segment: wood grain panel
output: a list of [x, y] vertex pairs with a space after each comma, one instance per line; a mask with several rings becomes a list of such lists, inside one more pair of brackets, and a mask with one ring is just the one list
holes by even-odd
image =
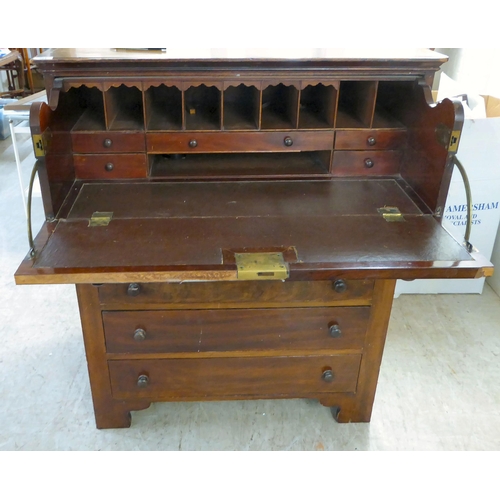
[[314, 307], [332, 305], [369, 305], [374, 284], [373, 280], [346, 280], [346, 290], [342, 293], [335, 292], [331, 281], [308, 281], [304, 282], [282, 281], [240, 281], [216, 283], [207, 282], [201, 283], [141, 283], [138, 296], [127, 295], [128, 284], [106, 284], [99, 286], [99, 297], [103, 309], [149, 309], [153, 308], [172, 309], [210, 308], [219, 307], [225, 308], [252, 307]]
[[[323, 131], [307, 132], [226, 132], [206, 133], [194, 132], [152, 133], [147, 133], [147, 152], [152, 153], [165, 153], [248, 152], [310, 151], [329, 150], [333, 149], [334, 132]], [[284, 142], [287, 137], [292, 138], [293, 145], [287, 147]], [[189, 144], [191, 140], [196, 140], [197, 146], [192, 148]]]
[[[332, 166], [332, 175], [341, 177], [350, 176], [360, 176], [395, 175], [399, 173], [402, 155], [402, 151], [395, 150], [391, 151], [373, 151], [335, 151]], [[371, 167], [367, 167], [366, 160], [370, 160], [373, 164]]]
[[114, 212], [114, 218], [125, 218], [224, 217], [246, 217], [250, 216], [263, 217], [275, 216], [298, 217], [309, 215], [346, 215], [353, 216], [378, 214], [377, 209], [385, 205], [396, 206], [405, 214], [421, 214], [417, 207], [395, 180], [389, 179], [349, 180], [337, 179], [333, 181], [259, 181], [211, 183], [193, 182], [85, 183], [68, 217], [73, 218], [89, 218], [95, 210]]
[[[234, 265], [225, 265], [222, 261], [222, 248], [266, 248], [295, 246], [300, 262], [290, 264], [292, 277], [296, 270], [334, 271], [323, 279], [332, 279], [339, 270], [355, 272], [358, 278], [389, 276], [383, 270], [389, 270], [399, 278], [436, 277], [468, 277], [460, 274], [461, 268], [478, 271], [482, 266], [430, 216], [405, 216], [405, 222], [391, 224], [378, 215], [369, 217], [291, 217], [215, 218], [200, 218], [113, 220], [107, 227], [88, 227], [88, 220], [60, 221], [52, 236], [33, 264], [34, 269], [40, 269], [40, 279], [51, 274], [50, 268], [62, 276], [76, 272], [104, 274], [115, 271], [128, 282], [126, 271], [135, 271], [147, 277], [152, 271], [234, 271]], [[103, 281], [93, 278], [95, 284]]]
[[[120, 179], [143, 178], [147, 177], [147, 160], [146, 155], [136, 154], [120, 154], [116, 155], [110, 154], [104, 154], [100, 155], [73, 155], [76, 177], [79, 179]], [[109, 165], [113, 166], [111, 170], [105, 168]]]
[[406, 142], [407, 134], [406, 130], [361, 130], [357, 131], [337, 131], [335, 141], [335, 150], [387, 150], [398, 149], [404, 146]]
[[[113, 361], [108, 361], [113, 397], [123, 399], [134, 399], [145, 398], [149, 400], [167, 400], [171, 398], [227, 396], [287, 395], [291, 397], [307, 396], [312, 393], [355, 392], [361, 355], [344, 355], [342, 356], [318, 356], [186, 359]], [[137, 380], [140, 375], [146, 375], [149, 379], [149, 384], [144, 388], [138, 387]], [[329, 382], [323, 380], [322, 375], [325, 370], [333, 370], [333, 381]]]
[[[143, 133], [111, 132], [88, 133], [82, 132], [73, 132], [71, 136], [73, 151], [75, 153], [112, 153], [117, 152], [124, 153], [145, 152], [145, 136]], [[111, 143], [104, 141], [111, 140]]]
[[130, 411], [143, 409], [149, 407], [149, 402], [127, 402], [114, 399], [111, 391], [106, 354], [103, 328], [96, 289], [90, 285], [80, 285], [76, 288], [84, 340], [96, 422], [97, 429], [130, 427], [131, 420]]
[[[256, 309], [165, 311], [103, 312], [107, 352], [115, 353], [208, 352], [241, 350], [264, 351], [289, 349], [289, 350], [362, 348], [370, 311], [369, 306], [359, 308], [320, 308]], [[328, 330], [333, 325], [337, 325], [340, 330], [339, 337], [333, 337]], [[134, 339], [134, 332], [138, 329], [145, 333], [145, 338], [140, 340]]]

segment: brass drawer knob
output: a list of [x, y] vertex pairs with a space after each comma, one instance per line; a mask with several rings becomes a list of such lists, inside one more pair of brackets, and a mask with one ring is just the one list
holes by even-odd
[[322, 378], [324, 381], [329, 383], [333, 381], [334, 377], [333, 371], [330, 369], [326, 369], [328, 370], [324, 370], [322, 374]]
[[137, 386], [140, 388], [144, 388], [148, 386], [149, 382], [149, 377], [146, 375], [140, 375], [137, 380]]
[[141, 291], [141, 287], [140, 284], [136, 283], [131, 283], [130, 285], [129, 283], [127, 290], [127, 294], [130, 296], [137, 296], [139, 295]]
[[189, 147], [193, 148], [197, 147], [198, 143], [196, 139], [193, 139], [189, 141]]
[[114, 166], [113, 163], [110, 162], [105, 165], [105, 170], [109, 172], [113, 170]]
[[369, 146], [373, 146], [376, 145], [377, 142], [375, 138], [371, 136], [369, 138], [368, 136], [367, 142]]
[[334, 338], [338, 338], [340, 337], [342, 332], [341, 331], [340, 326], [337, 324], [332, 324], [329, 328], [329, 332], [330, 336]]
[[293, 139], [290, 137], [288, 136], [284, 138], [284, 145], [288, 147], [289, 147], [293, 145]]
[[364, 160], [364, 164], [366, 168], [372, 168], [374, 166], [374, 162], [371, 158], [367, 158]]
[[140, 342], [145, 340], [146, 338], [146, 331], [143, 329], [140, 328], [136, 329], [133, 335], [133, 339], [136, 341]]
[[107, 148], [108, 148], [112, 146], [112, 140], [108, 138], [103, 141], [103, 146]]
[[343, 293], [346, 291], [347, 287], [347, 285], [345, 281], [341, 279], [339, 279], [335, 281], [333, 285], [334, 290], [338, 293]]

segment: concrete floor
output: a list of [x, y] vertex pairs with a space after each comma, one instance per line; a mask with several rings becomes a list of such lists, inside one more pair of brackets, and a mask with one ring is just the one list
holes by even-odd
[[[301, 400], [153, 404], [148, 410], [132, 413], [132, 428], [96, 431], [74, 287], [70, 286], [15, 286], [13, 275], [28, 249], [25, 220], [10, 138], [0, 142], [0, 295], [0, 450], [500, 450], [500, 298], [486, 285], [483, 295], [401, 296], [395, 300], [371, 424], [337, 424], [328, 410], [315, 401]], [[33, 163], [30, 141], [27, 137], [20, 147], [26, 182]], [[35, 233], [43, 219], [40, 198], [35, 198], [33, 207]]]

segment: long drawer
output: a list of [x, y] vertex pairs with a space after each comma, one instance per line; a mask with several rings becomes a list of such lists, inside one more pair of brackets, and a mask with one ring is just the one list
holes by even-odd
[[302, 132], [289, 131], [285, 132], [218, 132], [214, 133], [194, 132], [148, 133], [146, 140], [148, 153], [178, 153], [231, 152], [271, 152], [332, 150], [334, 140], [334, 132], [319, 131], [311, 132]]
[[213, 308], [216, 303], [218, 308], [265, 307], [305, 307], [353, 305], [370, 305], [374, 286], [374, 280], [345, 280], [345, 289], [339, 292], [331, 281], [264, 281], [254, 282], [250, 281], [190, 283], [150, 283], [128, 284], [106, 284], [99, 286], [99, 297], [103, 309], [176, 309]]
[[285, 395], [291, 397], [310, 396], [315, 393], [352, 392], [356, 390], [361, 355], [343, 355], [339, 356], [256, 357], [230, 358], [143, 360], [113, 360], [108, 362], [113, 396], [119, 399], [132, 399], [146, 398], [152, 400], [163, 400], [171, 398], [187, 399], [192, 398], [216, 398], [244, 396], [272, 396]]
[[103, 312], [107, 353], [157, 353], [243, 351], [325, 349], [362, 348], [370, 313], [370, 307], [332, 308], [248, 309], [165, 311]]

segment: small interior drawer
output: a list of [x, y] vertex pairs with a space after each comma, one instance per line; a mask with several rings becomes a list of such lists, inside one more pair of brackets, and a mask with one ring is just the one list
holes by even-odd
[[292, 350], [362, 348], [370, 314], [370, 307], [331, 307], [325, 308], [228, 309], [204, 310], [104, 312], [103, 316], [107, 353], [212, 352], [250, 350], [256, 351], [280, 349]]
[[390, 150], [402, 148], [406, 144], [407, 135], [406, 130], [369, 130], [361, 131], [337, 131], [335, 141], [335, 150]]
[[345, 288], [336, 290], [333, 281], [263, 281], [257, 282], [247, 281], [225, 282], [158, 283], [118, 284], [104, 284], [98, 287], [102, 309], [176, 309], [213, 308], [216, 303], [218, 308], [255, 308], [288, 307], [352, 306], [371, 305], [374, 284], [374, 280], [344, 280]]
[[144, 133], [114, 132], [101, 132], [97, 133], [81, 132], [72, 132], [71, 136], [73, 153], [110, 153], [119, 152], [124, 153], [145, 152], [145, 140]]
[[389, 175], [394, 175], [399, 173], [403, 150], [393, 150], [391, 151], [335, 151], [332, 164], [332, 175], [340, 177], [347, 176], [366, 176]]
[[331, 150], [333, 148], [334, 132], [325, 131], [305, 132], [286, 131], [288, 132], [227, 132], [207, 133], [199, 132], [147, 133], [147, 153], [157, 153], [172, 154], [213, 152], [211, 153], [238, 152], [271, 152]]
[[340, 356], [254, 357], [208, 358], [145, 360], [112, 360], [108, 362], [113, 397], [120, 399], [136, 398], [147, 398], [151, 400], [185, 399], [196, 398], [218, 398], [244, 396], [277, 396], [302, 397], [317, 393], [352, 392], [356, 390], [361, 355], [338, 355]]
[[79, 179], [112, 179], [145, 178], [147, 175], [147, 159], [145, 154], [104, 154], [100, 155], [74, 155], [74, 164], [76, 177]]

